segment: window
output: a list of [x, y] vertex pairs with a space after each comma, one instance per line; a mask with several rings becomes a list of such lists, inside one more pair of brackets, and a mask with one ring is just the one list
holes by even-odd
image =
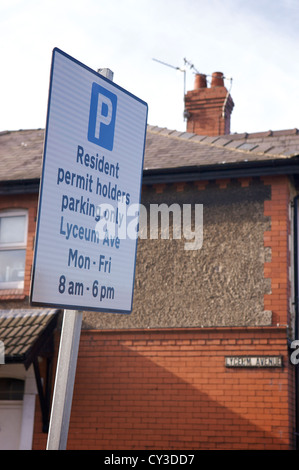
[[24, 211], [9, 211], [0, 213], [0, 289], [22, 289], [24, 285], [25, 258], [26, 254], [27, 232], [27, 213]]
[[23, 400], [24, 390], [24, 386], [25, 382], [23, 380], [10, 378], [0, 378], [0, 400]]

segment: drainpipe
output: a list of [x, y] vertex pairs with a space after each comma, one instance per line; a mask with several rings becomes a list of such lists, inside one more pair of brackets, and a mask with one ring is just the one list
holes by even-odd
[[[293, 219], [294, 223], [293, 231], [294, 235], [294, 296], [295, 317], [294, 328], [294, 339], [297, 340], [299, 339], [299, 334], [298, 327], [299, 329], [298, 314], [298, 299], [299, 273], [298, 252], [299, 248], [298, 239], [299, 234], [298, 227], [299, 219], [298, 214], [299, 196], [295, 196], [294, 201], [294, 215]], [[295, 365], [295, 414], [296, 412], [295, 421], [296, 419], [295, 428], [295, 434], [296, 450], [299, 450], [299, 369], [299, 365]]]

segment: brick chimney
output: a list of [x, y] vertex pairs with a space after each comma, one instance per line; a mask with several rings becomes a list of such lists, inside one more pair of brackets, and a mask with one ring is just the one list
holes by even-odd
[[185, 96], [185, 110], [187, 118], [187, 132], [195, 133], [201, 135], [214, 136], [228, 134], [230, 133], [230, 118], [234, 105], [233, 101], [224, 84], [224, 78], [222, 72], [214, 72], [212, 75], [211, 87], [207, 86], [206, 74], [196, 74], [195, 79], [194, 90], [187, 92]]

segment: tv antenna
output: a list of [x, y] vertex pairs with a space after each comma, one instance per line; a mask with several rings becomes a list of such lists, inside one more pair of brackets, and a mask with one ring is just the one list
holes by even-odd
[[[193, 69], [196, 74], [200, 73], [194, 66], [194, 65], [185, 58], [184, 59], [184, 67], [175, 66], [160, 60], [154, 58], [151, 60], [153, 60], [161, 64], [176, 70], [179, 71], [183, 72], [184, 76], [184, 98], [186, 94], [186, 64], [191, 70]], [[187, 113], [185, 109], [184, 110], [183, 116], [184, 114], [184, 120], [188, 119], [187, 118]]]

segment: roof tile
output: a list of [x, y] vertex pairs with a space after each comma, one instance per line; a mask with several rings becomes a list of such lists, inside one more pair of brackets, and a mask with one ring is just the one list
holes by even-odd
[[253, 143], [252, 143], [245, 142], [241, 144], [238, 148], [240, 150], [244, 150], [251, 151], [255, 149], [258, 145]]

